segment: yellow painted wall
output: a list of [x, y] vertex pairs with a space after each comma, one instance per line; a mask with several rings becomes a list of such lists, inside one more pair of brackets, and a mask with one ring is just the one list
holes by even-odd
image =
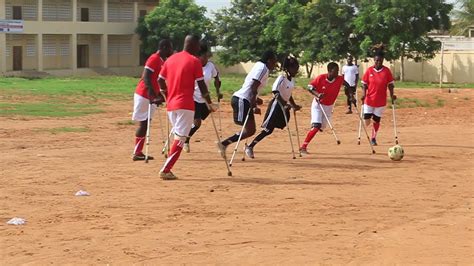
[[13, 71], [13, 46], [22, 46], [22, 64], [23, 70], [33, 70], [37, 69], [37, 55], [38, 51], [36, 49], [36, 35], [12, 34], [8, 34], [6, 37], [6, 48], [7, 50], [5, 54], [6, 58], [6, 63], [7, 71]]

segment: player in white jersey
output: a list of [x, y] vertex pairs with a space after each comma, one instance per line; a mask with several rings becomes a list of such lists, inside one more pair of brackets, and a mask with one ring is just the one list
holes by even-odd
[[359, 73], [358, 66], [354, 64], [353, 63], [353, 58], [350, 54], [347, 59], [347, 64], [342, 67], [342, 74], [344, 77], [345, 82], [344, 84], [345, 94], [347, 97], [347, 106], [348, 110], [347, 110], [346, 114], [352, 114], [351, 104], [352, 102], [355, 98], [355, 94], [357, 89], [357, 85], [359, 78]]
[[299, 69], [299, 64], [296, 58], [292, 57], [287, 57], [283, 63], [282, 68], [284, 72], [276, 79], [271, 90], [275, 97], [269, 103], [262, 126], [262, 130], [249, 145], [245, 147], [245, 152], [247, 156], [253, 159], [254, 155], [253, 149], [255, 145], [266, 137], [273, 133], [275, 128], [283, 129], [286, 127], [290, 117], [289, 109], [294, 108], [297, 112], [302, 107], [296, 104], [292, 96], [292, 92], [295, 86], [295, 77]]
[[231, 100], [231, 104], [233, 109], [234, 123], [243, 126], [246, 118], [248, 115], [248, 119], [241, 136], [239, 132], [231, 136], [220, 143], [218, 143], [219, 151], [224, 158], [226, 147], [230, 144], [238, 141], [239, 137], [245, 139], [255, 134], [256, 130], [256, 124], [254, 114], [261, 114], [261, 110], [256, 106], [264, 103], [258, 96], [265, 86], [267, 82], [269, 74], [276, 66], [277, 62], [276, 54], [272, 51], [266, 51], [248, 74], [241, 89], [234, 93]]
[[[217, 69], [213, 63], [209, 60], [212, 56], [207, 43], [201, 40], [200, 47], [199, 58], [201, 62], [203, 67], [204, 81], [209, 89], [209, 86], [212, 79], [214, 79], [214, 84], [216, 91], [217, 98], [221, 100], [223, 96], [220, 92], [221, 82], [219, 77], [219, 73]], [[194, 98], [195, 106], [194, 120], [189, 136], [186, 140], [183, 148], [186, 152], [190, 153], [190, 144], [189, 146], [190, 139], [196, 132], [200, 128], [202, 120], [206, 119], [210, 113], [205, 99], [203, 98], [198, 85], [196, 82], [193, 98]]]

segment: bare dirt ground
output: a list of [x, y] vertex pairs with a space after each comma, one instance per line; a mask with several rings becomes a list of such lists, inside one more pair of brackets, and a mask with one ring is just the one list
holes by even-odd
[[[474, 90], [461, 90], [450, 94], [428, 89], [398, 91], [398, 96], [432, 100], [435, 95], [445, 101], [445, 107], [411, 108], [398, 110], [399, 139], [407, 155], [402, 162], [391, 162], [385, 152], [394, 143], [390, 109], [385, 110], [376, 155], [371, 155], [365, 138], [359, 147], [356, 143], [357, 119], [355, 115], [345, 115], [343, 106], [336, 107], [333, 121], [343, 144], [337, 146], [329, 130], [317, 135], [309, 147], [311, 155], [292, 161], [287, 131], [278, 131], [255, 147], [256, 160], [236, 161], [233, 167], [233, 177], [228, 177], [214, 145], [215, 137], [210, 121], [206, 121], [191, 143], [192, 153], [183, 154], [174, 171], [180, 180], [172, 182], [159, 180], [158, 172], [163, 162], [158, 120], [154, 120], [152, 153], [158, 158], [148, 164], [130, 161], [135, 126], [118, 124], [130, 118], [131, 102], [107, 103], [106, 113], [76, 118], [0, 118], [0, 143], [2, 151], [0, 162], [0, 244], [1, 264], [121, 264], [137, 263], [154, 264], [364, 264], [472, 264], [474, 260], [474, 192], [473, 177], [474, 131], [473, 106]], [[309, 125], [309, 96], [300, 92], [297, 97], [305, 106], [298, 118], [302, 140]], [[224, 137], [238, 130], [232, 123], [230, 106], [225, 104], [222, 116]], [[89, 127], [89, 132], [51, 134], [46, 129], [65, 127]], [[6, 225], [6, 221], [15, 216], [28, 219], [25, 226]], [[75, 192], [81, 189], [91, 192], [91, 197], [74, 197]]]

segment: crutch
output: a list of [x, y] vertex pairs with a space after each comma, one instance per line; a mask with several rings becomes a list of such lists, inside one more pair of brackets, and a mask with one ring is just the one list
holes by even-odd
[[360, 124], [362, 128], [363, 128], [366, 135], [367, 139], [372, 151], [372, 154], [375, 154], [376, 152], [370, 140], [369, 133], [368, 135], [367, 129], [364, 122], [362, 118], [362, 113], [359, 113], [358, 109], [356, 108], [355, 107], [356, 113], [360, 121]]
[[221, 99], [219, 98], [219, 94], [218, 96], [218, 114], [219, 128], [220, 138], [222, 135], [222, 128], [221, 113], [221, 108], [220, 103]]
[[396, 123], [395, 107], [395, 103], [392, 99], [392, 106], [393, 122], [394, 130], [395, 144], [398, 144], [399, 143], [398, 138]]
[[150, 135], [150, 131], [151, 113], [151, 109], [152, 103], [150, 103], [148, 107], [147, 127], [146, 134], [146, 138], [145, 155], [145, 163], [148, 163], [149, 153]]
[[[359, 146], [361, 142], [361, 138], [362, 122], [363, 122], [361, 118], [359, 121], [358, 136], [358, 144]], [[358, 116], [362, 118], [361, 115], [362, 117], [363, 111], [363, 103], [361, 106], [360, 116], [357, 109], [357, 106], [355, 106], [355, 108], [357, 111]]]
[[285, 121], [285, 124], [287, 128], [290, 141], [291, 148], [292, 152], [292, 158], [295, 159], [296, 159], [293, 142], [292, 139], [290, 128], [288, 124], [288, 120], [287, 118], [285, 109], [281, 103], [281, 102], [278, 101], [277, 97], [279, 97], [278, 93], [274, 99], [277, 102], [281, 109], [283, 113]]
[[[218, 143], [221, 143], [221, 139], [218, 132], [214, 118], [213, 113], [209, 104], [207, 104], [208, 107], [210, 111], [210, 114], [213, 125], [213, 127], [215, 131]], [[228, 172], [227, 173], [228, 176], [232, 176], [232, 172], [231, 172], [229, 163], [227, 162], [227, 158], [224, 152], [224, 159], [226, 166]]]
[[299, 155], [299, 157], [302, 157], [302, 154], [300, 148], [301, 147], [299, 135], [298, 123], [297, 122], [296, 111], [297, 110], [293, 109], [295, 125], [296, 129], [297, 140]]
[[164, 145], [162, 149], [162, 154], [166, 155], [165, 156], [166, 159], [168, 152], [167, 154], [167, 149], [169, 145], [168, 144], [169, 141], [172, 136], [173, 132], [173, 128], [169, 133], [168, 137], [165, 141]]
[[165, 139], [164, 126], [162, 121], [163, 121], [162, 117], [161, 116], [160, 108], [161, 107], [157, 106], [157, 113], [159, 121], [161, 134], [162, 138], [163, 138], [162, 143], [165, 143]]
[[317, 103], [318, 103], [325, 118], [329, 126], [332, 131], [334, 137], [335, 137], [337, 144], [338, 145], [342, 144], [341, 143], [336, 134], [335, 130], [332, 125], [328, 118], [326, 113], [319, 100], [320, 99], [316, 99]]
[[250, 113], [252, 110], [252, 108], [250, 106], [249, 109], [245, 119], [241, 130], [239, 136], [237, 143], [235, 146], [231, 159], [229, 163], [230, 168], [231, 167], [239, 145], [242, 137], [243, 132], [248, 121], [250, 114]]
[[240, 160], [245, 161], [246, 156], [245, 149], [246, 145], [247, 147], [247, 140], [245, 140], [244, 151], [242, 157], [242, 159]]

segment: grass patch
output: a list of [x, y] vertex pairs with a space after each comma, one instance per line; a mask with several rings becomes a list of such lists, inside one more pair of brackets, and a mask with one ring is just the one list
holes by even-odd
[[135, 124], [133, 120], [125, 120], [117, 122], [117, 125], [122, 126], [128, 126], [133, 125]]
[[103, 112], [95, 105], [85, 104], [69, 104], [61, 103], [37, 102], [35, 103], [0, 103], [0, 116], [12, 116], [16, 115], [25, 116], [52, 117], [73, 117], [86, 115], [99, 113]]
[[37, 129], [37, 131], [42, 132], [48, 132], [52, 134], [67, 133], [77, 133], [86, 132], [90, 132], [90, 129], [86, 127], [56, 127], [58, 128], [41, 129]]
[[437, 99], [436, 104], [437, 107], [444, 107], [445, 105], [445, 100], [441, 99]]
[[[398, 98], [395, 102], [395, 106], [398, 108], [408, 108], [427, 107], [431, 107], [430, 103], [427, 101], [414, 98]], [[390, 103], [390, 101], [387, 102]]]

